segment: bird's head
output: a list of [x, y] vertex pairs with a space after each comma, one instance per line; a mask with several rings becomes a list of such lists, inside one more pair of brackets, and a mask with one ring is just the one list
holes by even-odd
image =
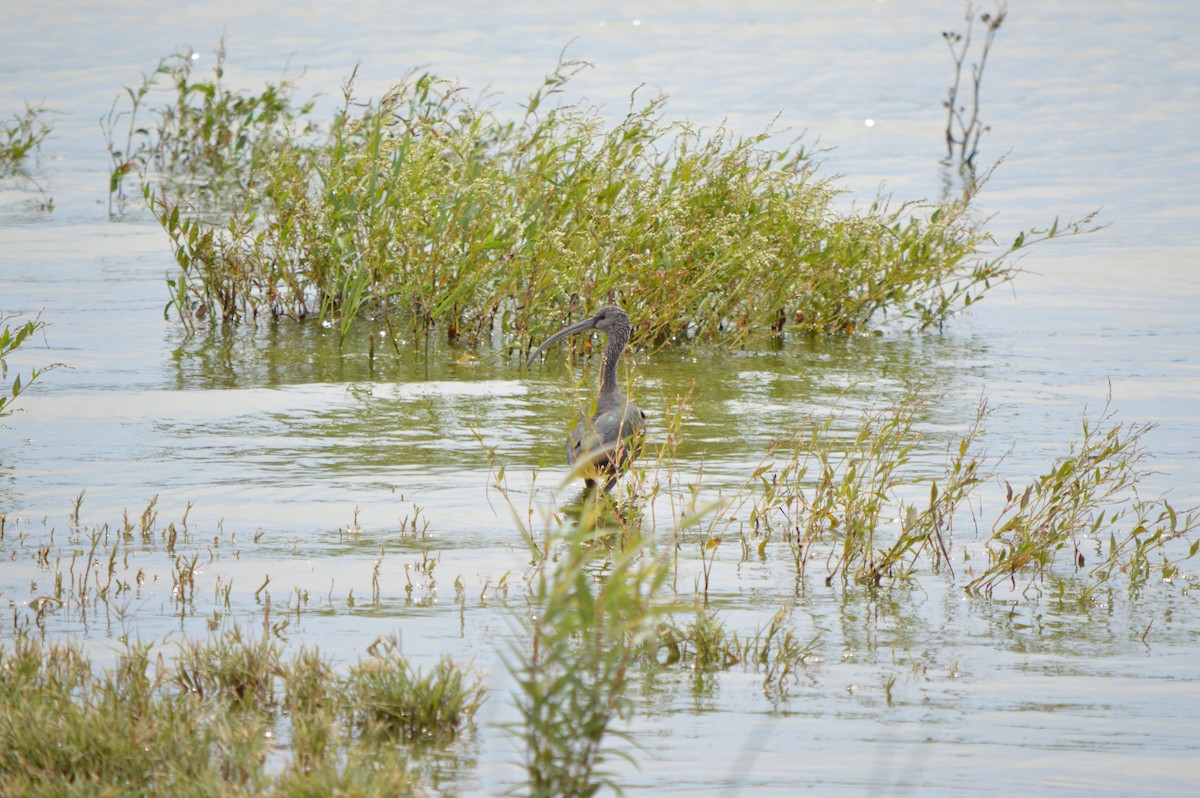
[[622, 335], [627, 338], [631, 328], [631, 324], [628, 314], [618, 306], [612, 305], [602, 308], [592, 317], [593, 326], [609, 335]]
[[561, 329], [536, 348], [527, 361], [527, 365], [532, 365], [543, 351], [553, 343], [569, 335], [595, 329], [604, 332], [618, 348], [623, 348], [630, 338], [631, 326], [627, 313], [619, 307], [610, 305], [602, 308], [593, 316]]

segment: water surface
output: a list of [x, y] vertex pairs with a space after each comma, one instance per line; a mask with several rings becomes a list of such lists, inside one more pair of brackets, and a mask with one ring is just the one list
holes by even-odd
[[[476, 662], [493, 694], [449, 794], [493, 795], [519, 776], [512, 747], [496, 724], [513, 718], [498, 648], [521, 605], [517, 582], [529, 562], [475, 431], [506, 465], [515, 500], [545, 509], [570, 497], [554, 491], [575, 386], [586, 392], [593, 373], [556, 357], [526, 372], [499, 351], [468, 351], [424, 339], [370, 358], [363, 331], [342, 348], [332, 330], [284, 325], [190, 338], [161, 312], [173, 263], [164, 234], [137, 208], [116, 219], [106, 212], [107, 157], [97, 122], [124, 87], [178, 46], [191, 44], [205, 59], [226, 31], [231, 81], [253, 88], [277, 78], [290, 56], [304, 91], [332, 100], [357, 61], [362, 95], [375, 96], [414, 66], [495, 91], [498, 108], [514, 111], [562, 52], [595, 63], [567, 92], [618, 119], [635, 87], [670, 93], [667, 115], [752, 134], [773, 123], [826, 148], [824, 170], [844, 175], [845, 204], [870, 202], [881, 187], [898, 199], [939, 198], [945, 189], [939, 105], [951, 67], [939, 33], [961, 22], [956, 4], [861, 1], [829, 3], [586, 3], [548, 10], [538, 3], [445, 3], [437, 10], [371, 3], [342, 6], [220, 2], [172, 7], [140, 1], [87, 9], [59, 2], [17, 5], [0, 34], [0, 109], [42, 100], [59, 115], [32, 174], [56, 208], [37, 211], [38, 192], [17, 177], [0, 183], [0, 309], [44, 315], [46, 335], [9, 362], [15, 371], [58, 361], [0, 430], [0, 511], [9, 519], [0, 562], [4, 638], [28, 618], [53, 569], [33, 564], [37, 545], [86, 549], [91, 531], [137, 519], [155, 496], [159, 530], [189, 514], [179, 550], [205, 554], [190, 601], [171, 592], [173, 559], [156, 536], [132, 556], [147, 581], [88, 613], [50, 613], [47, 634], [84, 641], [102, 659], [124, 633], [156, 639], [262, 619], [264, 578], [276, 620], [301, 607], [280, 635], [353, 662], [377, 635], [400, 631], [406, 653], [425, 663], [445, 652]], [[929, 379], [943, 395], [921, 422], [929, 436], [917, 459], [933, 468], [949, 438], [967, 426], [981, 394], [995, 407], [984, 442], [1015, 484], [1044, 472], [1111, 396], [1118, 420], [1159, 425], [1146, 439], [1158, 472], [1145, 486], [1184, 507], [1200, 503], [1200, 331], [1195, 136], [1200, 117], [1200, 65], [1193, 52], [1199, 12], [1182, 1], [1145, 7], [1065, 0], [1011, 11], [984, 80], [984, 159], [1006, 156], [980, 199], [1002, 244], [1023, 228], [1104, 208], [1105, 231], [1034, 250], [1013, 289], [999, 289], [939, 334], [788, 341], [782, 348], [635, 356], [636, 396], [660, 434], [664, 409], [690, 388], [694, 396], [677, 462], [681, 475], [704, 473], [706, 491], [731, 490], [755, 468], [770, 440], [841, 402], [853, 408], [895, 393], [906, 379]], [[754, 630], [786, 603], [801, 638], [819, 637], [819, 657], [784, 695], [764, 694], [759, 676], [734, 670], [707, 681], [671, 673], [641, 687], [647, 700], [633, 724], [643, 768], [618, 770], [631, 792], [706, 795], [824, 793], [964, 794], [1054, 789], [1067, 794], [1186, 794], [1200, 773], [1200, 628], [1195, 599], [1175, 585], [1153, 585], [1134, 599], [1119, 589], [1081, 605], [1072, 574], [1055, 574], [1037, 595], [966, 599], [960, 574], [925, 574], [914, 584], [872, 594], [797, 576], [781, 553], [744, 562], [733, 544], [720, 549], [708, 598], [733, 628]], [[692, 544], [682, 549], [677, 600], [688, 604], [701, 569]], [[979, 531], [959, 526], [954, 554], [978, 552]], [[1002, 503], [1001, 487], [981, 491], [983, 517]], [[69, 512], [81, 490], [83, 533], [70, 531]], [[229, 606], [216, 598], [232, 582]]]

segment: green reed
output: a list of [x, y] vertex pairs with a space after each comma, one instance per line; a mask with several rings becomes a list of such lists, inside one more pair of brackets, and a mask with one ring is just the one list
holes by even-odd
[[[563, 99], [572, 77], [586, 64], [562, 62], [524, 103], [524, 113], [510, 119], [471, 101], [461, 86], [428, 74], [413, 74], [372, 103], [356, 101], [352, 77], [343, 88], [344, 103], [327, 124], [313, 121], [311, 108], [291, 102], [284, 83], [258, 95], [232, 95], [213, 82], [197, 93], [186, 60], [164, 69], [174, 80], [178, 100], [157, 111], [162, 122], [146, 125], [145, 152], [172, 155], [129, 158], [130, 143], [113, 155], [118, 168], [133, 162], [148, 175], [143, 195], [171, 240], [180, 271], [170, 282], [169, 309], [191, 328], [199, 319], [315, 318], [337, 324], [344, 337], [353, 320], [368, 314], [408, 329], [479, 342], [503, 332], [521, 349], [602, 300], [618, 302], [637, 320], [634, 344], [658, 346], [687, 339], [732, 344], [782, 331], [848, 333], [890, 324], [919, 329], [936, 326], [1016, 274], [1014, 255], [1038, 241], [1083, 231], [1091, 218], [1024, 232], [1010, 245], [998, 245], [971, 209], [980, 180], [959, 198], [939, 204], [877, 202], [849, 213], [834, 206], [839, 190], [799, 139], [779, 145], [775, 130], [742, 137], [723, 126], [708, 131], [666, 119], [666, 98], [633, 96], [624, 118], [609, 126], [597, 111]], [[144, 113], [145, 96], [130, 89], [130, 121]], [[190, 180], [175, 179], [183, 164]], [[206, 104], [210, 94], [227, 101]]]

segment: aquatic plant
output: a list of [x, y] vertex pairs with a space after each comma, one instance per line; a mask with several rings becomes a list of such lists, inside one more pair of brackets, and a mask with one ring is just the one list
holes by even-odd
[[[612, 748], [609, 738], [623, 736], [612, 726], [616, 719], [629, 717], [635, 707], [628, 693], [632, 669], [656, 637], [654, 597], [667, 580], [666, 563], [649, 553], [646, 538], [632, 540], [622, 549], [604, 545], [604, 533], [585, 520], [554, 533], [532, 577], [528, 613], [520, 617], [525, 638], [510, 651], [506, 663], [517, 684], [515, 702], [523, 720], [517, 730], [530, 796], [582, 796], [596, 794], [603, 786], [617, 787], [601, 768], [609, 756], [628, 756]], [[595, 501], [608, 499], [602, 491]]]
[[[226, 207], [244, 192], [254, 166], [263, 164], [266, 150], [282, 139], [309, 133], [305, 120], [313, 104], [294, 105], [290, 95], [296, 81], [286, 76], [277, 83], [268, 83], [259, 94], [231, 90], [224, 82], [226, 49], [223, 38], [214, 54], [211, 79], [200, 78], [193, 73], [201, 55], [187, 48], [165, 57], [134, 86], [126, 86], [124, 94], [115, 99], [101, 126], [111, 161], [108, 191], [110, 212], [126, 200], [124, 181], [131, 173], [175, 184], [187, 184], [190, 203], [201, 208]], [[175, 95], [171, 102], [149, 109], [155, 120], [149, 123], [142, 116], [152, 92], [164, 88]]]
[[[6, 316], [0, 313], [0, 380], [7, 380], [8, 371], [7, 358], [38, 331], [44, 328], [45, 323], [40, 320], [40, 316], [20, 324], [10, 324], [16, 317]], [[12, 405], [23, 392], [48, 370], [56, 368], [58, 363], [37, 369], [32, 369], [27, 379], [22, 380], [20, 375], [15, 376], [11, 385], [5, 390], [0, 390], [0, 418], [9, 415], [13, 412]]]
[[7, 171], [19, 164], [32, 152], [37, 149], [54, 128], [46, 119], [46, 110], [41, 106], [31, 106], [26, 104], [24, 114], [13, 114], [11, 120], [0, 121], [0, 173]]
[[[199, 319], [316, 318], [336, 325], [344, 338], [356, 317], [381, 318], [396, 339], [397, 325], [479, 343], [500, 332], [523, 351], [602, 300], [619, 303], [636, 319], [634, 346], [657, 346], [688, 339], [730, 344], [785, 331], [848, 333], [890, 324], [919, 329], [937, 326], [1016, 274], [1013, 255], [1040, 240], [1083, 231], [1091, 218], [1024, 233], [1000, 248], [971, 209], [980, 181], [959, 197], [938, 205], [878, 201], [847, 213], [833, 205], [839, 190], [799, 139], [778, 147], [776, 130], [743, 137], [722, 126], [708, 131], [665, 119], [666, 98], [632, 99], [624, 119], [609, 127], [597, 111], [561, 100], [571, 78], [587, 65], [564, 61], [526, 101], [524, 114], [513, 121], [467, 100], [463, 87], [429, 74], [413, 74], [372, 103], [355, 100], [352, 78], [343, 88], [344, 103], [321, 133], [297, 137], [269, 120], [285, 118], [314, 131], [308, 106], [271, 117], [255, 130], [253, 157], [219, 156], [240, 163], [231, 196], [218, 216], [187, 182], [144, 185], [144, 197], [171, 240], [180, 273], [170, 280], [169, 309], [189, 328]], [[172, 150], [222, 153], [220, 136], [199, 148], [189, 140], [209, 127], [162, 124], [150, 136]], [[282, 89], [272, 95], [283, 108], [294, 109]]]
[[819, 633], [803, 644], [789, 620], [790, 608], [785, 604], [772, 618], [768, 624], [747, 635], [728, 630], [716, 611], [698, 602], [694, 619], [682, 625], [676, 619], [677, 613], [670, 614], [659, 626], [655, 662], [667, 667], [680, 666], [690, 670], [695, 678], [702, 683], [717, 673], [737, 666], [762, 674], [764, 692], [782, 696], [809, 659], [814, 656], [819, 646]]
[[[803, 425], [803, 432], [776, 440], [741, 489], [723, 497], [722, 508], [695, 531], [699, 544], [697, 590], [708, 596], [710, 574], [724, 538], [740, 539], [743, 559], [770, 557], [772, 541], [783, 540], [800, 579], [813, 574], [815, 563], [824, 565], [817, 573], [828, 586], [837, 577], [845, 585], [872, 587], [909, 581], [922, 569], [944, 571], [957, 580], [951, 554], [956, 542], [968, 564], [978, 552], [952, 534], [956, 521], [969, 521], [976, 529], [984, 518], [971, 507], [996, 480], [998, 464], [978, 448], [989, 408], [982, 399], [973, 420], [961, 434], [948, 439], [941, 475], [931, 463], [911, 461], [925, 434], [920, 423], [934, 398], [922, 386], [911, 386], [897, 401], [861, 410], [856, 421], [840, 407]], [[987, 594], [1006, 581], [1019, 593], [1036, 593], [1051, 566], [1067, 561], [1083, 598], [1122, 576], [1131, 592], [1140, 592], [1153, 572], [1169, 583], [1180, 577], [1180, 564], [1200, 554], [1200, 510], [1178, 510], [1164, 497], [1149, 499], [1138, 491], [1147, 474], [1140, 441], [1151, 427], [1115, 423], [1107, 409], [1098, 422], [1084, 418], [1081, 438], [1072, 444], [1070, 453], [1022, 491], [999, 479], [1005, 496], [983, 547], [988, 563], [980, 574], [969, 564], [962, 585], [969, 595]], [[702, 483], [690, 487], [700, 495]]]
[[449, 659], [444, 658], [428, 673], [415, 669], [401, 656], [398, 639], [394, 637], [378, 638], [366, 650], [371, 657], [352, 668], [347, 680], [347, 693], [355, 730], [361, 735], [417, 743], [448, 743], [462, 734], [483, 701], [483, 688], [477, 679], [472, 679]]
[[[208, 641], [187, 641], [180, 658], [151, 660], [151, 643], [129, 643], [112, 669], [97, 673], [81, 646], [18, 633], [0, 646], [0, 767], [0, 795], [74, 793], [86, 783], [88, 794], [171, 793], [200, 794], [426, 794], [401, 752], [385, 753], [394, 740], [361, 733], [363, 719], [377, 716], [379, 692], [364, 684], [384, 684], [385, 674], [411, 674], [408, 664], [394, 658], [395, 650], [359, 663], [348, 677], [339, 677], [315, 650], [304, 649], [286, 660], [275, 643], [248, 640], [239, 632]], [[460, 693], [464, 672], [445, 660], [427, 677], [388, 682], [386, 707], [436, 704], [440, 711], [411, 718], [422, 723], [414, 739], [405, 734], [400, 739], [442, 744], [462, 731], [478, 706], [479, 685]], [[446, 713], [447, 701], [466, 695], [470, 698]]]
[[1154, 569], [1150, 555], [1159, 555], [1162, 580], [1169, 583], [1176, 576], [1179, 563], [1200, 553], [1200, 541], [1191, 538], [1200, 526], [1200, 512], [1193, 508], [1180, 513], [1163, 497], [1148, 500], [1139, 494], [1138, 486], [1150, 472], [1141, 464], [1145, 456], [1141, 441], [1152, 426], [1116, 423], [1107, 407], [1095, 421], [1084, 416], [1080, 439], [1071, 445], [1070, 453], [1021, 491], [1006, 482], [1006, 502], [995, 521], [987, 541], [988, 567], [965, 586], [969, 592], [989, 594], [1006, 580], [1022, 592], [1034, 590], [1046, 571], [1065, 553], [1073, 568], [1083, 572], [1090, 559], [1094, 564], [1086, 572], [1092, 581], [1084, 593], [1090, 593], [1120, 574], [1126, 577], [1132, 591], [1142, 588]]
[[[732, 670], [756, 674], [769, 700], [785, 700], [802, 675], [812, 679], [820, 635], [801, 633], [791, 618], [802, 583], [822, 561], [824, 582], [874, 597], [897, 596], [921, 569], [935, 570], [977, 600], [1010, 583], [1018, 597], [1053, 588], [1085, 606], [1095, 591], [1125, 580], [1134, 595], [1157, 577], [1182, 581], [1181, 563], [1200, 552], [1195, 533], [1200, 515], [1138, 496], [1144, 427], [1116, 424], [1108, 412], [1084, 419], [1082, 440], [1044, 476], [1023, 490], [1002, 485], [1009, 498], [986, 540], [972, 544], [952, 534], [963, 504], [991, 483], [992, 464], [976, 449], [987, 403], [963, 431], [947, 434], [945, 465], [916, 456], [933, 399], [915, 387], [889, 402], [852, 411], [840, 406], [799, 434], [776, 442], [741, 494], [705, 503], [704, 474], [682, 477], [674, 461], [687, 395], [666, 402], [666, 441], [654, 444], [613, 494], [601, 491], [575, 513], [550, 511], [545, 537], [533, 540], [534, 493], [528, 509], [516, 507], [499, 466], [493, 475], [528, 544], [527, 604], [507, 657], [521, 720], [513, 729], [530, 794], [587, 794], [618, 785], [604, 763], [623, 756], [621, 721], [640, 709], [633, 680], [675, 670], [689, 675], [696, 690], [706, 690]], [[231, 611], [230, 583], [203, 579], [196, 557], [203, 550], [212, 571], [222, 558], [270, 539], [258, 532], [239, 545], [234, 533], [198, 534], [184, 516], [160, 525], [156, 498], [110, 527], [85, 523], [82, 492], [72, 505], [68, 529], [31, 536], [22, 522], [0, 514], [0, 539], [7, 561], [31, 563], [27, 603], [15, 595], [0, 662], [0, 793], [47, 794], [84, 782], [99, 790], [149, 792], [169, 783], [176, 791], [301, 794], [358, 793], [419, 794], [430, 749], [444, 752], [467, 734], [484, 693], [475, 674], [445, 659], [422, 671], [401, 655], [395, 638], [381, 638], [343, 674], [315, 650], [286, 653], [287, 623], [308, 611], [307, 591], [273, 613], [270, 576], [241, 590], [262, 622], [261, 637], [235, 627], [161, 648], [129, 641], [110, 670], [99, 672], [78, 646], [55, 643], [50, 623], [122, 622], [126, 597], [161, 575], [171, 590], [165, 612], [196, 619], [210, 595], [216, 631]], [[743, 558], [794, 560], [798, 590], [750, 632], [733, 628], [720, 608], [723, 574], [714, 568], [712, 597], [698, 587], [687, 602], [667, 590], [681, 570], [706, 568], [731, 547], [707, 543], [742, 538]], [[417, 538], [419, 508], [402, 520], [404, 541]], [[966, 577], [950, 569], [950, 554], [963, 555]], [[896, 674], [879, 678], [890, 703]], [[417, 569], [429, 577], [434, 560], [426, 556]], [[355, 515], [354, 541], [367, 537]], [[680, 561], [699, 542], [703, 553]], [[504, 575], [491, 595], [508, 590]], [[468, 599], [455, 581], [463, 613]]]
[[[921, 564], [934, 568], [949, 566], [950, 533], [957, 509], [989, 474], [976, 447], [988, 409], [981, 401], [974, 422], [949, 446], [943, 477], [930, 479], [927, 469], [915, 470], [909, 461], [924, 437], [919, 424], [933, 400], [928, 385], [909, 385], [896, 401], [862, 410], [856, 420], [849, 420], [844, 407], [835, 407], [823, 418], [811, 418], [799, 432], [774, 441], [740, 493], [728, 500], [737, 510], [712, 523], [737, 526], [746, 552], [752, 547], [746, 533], [758, 539], [757, 549], [764, 554], [769, 540], [782, 537], [800, 576], [807, 575], [810, 561], [824, 559], [826, 585], [839, 575], [845, 584], [880, 585], [885, 580], [909, 578]], [[924, 507], [908, 498], [925, 486], [929, 501]], [[715, 525], [707, 534], [716, 535]]]
[[181, 689], [200, 698], [210, 697], [243, 707], [268, 708], [275, 703], [275, 678], [279, 675], [281, 648], [266, 635], [261, 635], [257, 641], [246, 640], [240, 627], [236, 626], [226, 634], [208, 641], [192, 640], [184, 643], [177, 658], [175, 682]]
[[978, 59], [971, 67], [971, 89], [970, 112], [959, 96], [963, 74], [963, 66], [971, 47], [973, 28], [976, 17], [976, 7], [968, 1], [965, 14], [966, 32], [948, 31], [942, 33], [954, 62], [954, 77], [942, 106], [948, 111], [945, 133], [948, 161], [957, 155], [959, 163], [969, 170], [973, 170], [981, 135], [991, 128], [984, 125], [980, 116], [980, 93], [985, 67], [997, 33], [1007, 16], [1007, 3], [1000, 3], [994, 12], [980, 12], [978, 18], [985, 28], [984, 39]]

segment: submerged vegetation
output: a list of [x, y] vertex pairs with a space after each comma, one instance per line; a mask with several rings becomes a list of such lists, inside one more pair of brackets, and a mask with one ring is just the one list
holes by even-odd
[[[513, 120], [468, 99], [463, 87], [428, 74], [414, 74], [371, 103], [357, 99], [352, 79], [343, 88], [344, 103], [326, 125], [314, 118], [313, 104], [296, 105], [286, 83], [268, 86], [261, 95], [232, 93], [222, 85], [223, 49], [210, 81], [195, 78], [189, 53], [166, 59], [110, 116], [110, 131], [127, 114], [129, 133], [122, 148], [111, 143], [115, 193], [133, 168], [144, 174], [144, 197], [172, 241], [180, 273], [170, 281], [169, 309], [189, 328], [200, 319], [315, 318], [338, 325], [343, 337], [357, 317], [383, 318], [396, 338], [402, 329], [440, 330], [450, 337], [478, 343], [500, 332], [525, 348], [601, 299], [620, 304], [635, 318], [634, 345], [660, 345], [685, 338], [729, 344], [784, 331], [847, 333], [893, 324], [916, 329], [936, 327], [1015, 274], [1014, 256], [1038, 241], [1084, 230], [1090, 218], [1022, 233], [1009, 245], [999, 247], [972, 210], [975, 189], [939, 205], [879, 200], [862, 210], [838, 211], [835, 181], [818, 175], [818, 163], [798, 139], [777, 149], [775, 130], [744, 138], [726, 129], [703, 130], [665, 118], [666, 98], [643, 100], [635, 93], [623, 118], [609, 126], [599, 111], [562, 100], [582, 62], [561, 62]], [[147, 93], [160, 75], [166, 75], [177, 97], [162, 108], [145, 108]]]

